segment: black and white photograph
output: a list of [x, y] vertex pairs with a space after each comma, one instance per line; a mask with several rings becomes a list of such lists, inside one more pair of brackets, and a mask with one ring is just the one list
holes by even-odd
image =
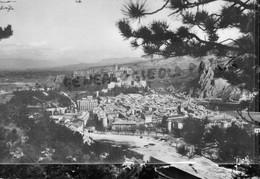
[[31, 0], [0, 0], [0, 178], [78, 178], [135, 179], [139, 178], [160, 179], [217, 179], [260, 178], [260, 144], [259, 73], [259, 3], [255, 0]]

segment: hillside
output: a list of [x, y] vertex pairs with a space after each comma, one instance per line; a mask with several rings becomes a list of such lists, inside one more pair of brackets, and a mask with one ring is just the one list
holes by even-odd
[[70, 65], [54, 67], [49, 69], [49, 70], [58, 71], [74, 71], [87, 69], [93, 67], [101, 67], [110, 66], [116, 64], [121, 64], [136, 63], [144, 61], [142, 58], [135, 57], [137, 58], [129, 57], [125, 57], [121, 58], [113, 58], [103, 59], [95, 63], [82, 63]]
[[[161, 67], [167, 68], [165, 67], [170, 68], [178, 66], [182, 69], [188, 69], [190, 63], [194, 63], [196, 65], [200, 65], [198, 64], [202, 61], [200, 60], [205, 60], [203, 59], [199, 60], [189, 56], [186, 56], [182, 57], [176, 57], [165, 59], [161, 58], [149, 60], [148, 59], [146, 60], [135, 63], [131, 63], [127, 64], [127, 66], [135, 68], [145, 68], [143, 69], [152, 68], [163, 68]], [[208, 58], [204, 58], [206, 59]]]
[[[72, 74], [84, 74], [84, 71], [88, 69], [101, 69], [106, 67], [113, 66], [117, 61], [119, 66], [126, 66], [139, 73], [143, 70], [145, 70], [147, 74], [148, 69], [154, 68], [158, 70], [161, 68], [170, 69], [171, 74], [176, 74], [176, 68], [179, 69], [180, 74], [174, 75], [173, 77], [169, 77], [166, 74], [166, 78], [160, 79], [156, 71], [156, 78], [153, 80], [148, 80], [152, 89], [165, 93], [172, 91], [179, 92], [187, 92], [201, 98], [225, 98], [225, 100], [234, 99], [232, 100], [237, 100], [242, 92], [241, 90], [234, 86], [231, 86], [226, 80], [219, 78], [214, 78], [214, 69], [213, 71], [215, 65], [208, 60], [215, 57], [209, 56], [202, 58], [195, 58], [188, 56], [181, 57], [175, 57], [167, 59], [161, 59], [163, 58], [147, 60], [132, 58], [125, 60], [122, 58], [100, 60], [104, 63], [97, 63], [87, 64], [85, 63], [55, 68], [55, 70], [61, 70], [72, 71]], [[57, 86], [56, 77], [54, 77], [49, 79], [47, 83]], [[193, 70], [189, 70], [191, 64], [193, 66]], [[201, 70], [199, 67], [202, 62], [203, 64]]]

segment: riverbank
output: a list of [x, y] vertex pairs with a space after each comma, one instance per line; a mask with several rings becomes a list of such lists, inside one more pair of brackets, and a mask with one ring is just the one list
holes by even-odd
[[117, 142], [121, 144], [126, 144], [130, 146], [129, 150], [136, 152], [143, 155], [143, 161], [145, 162], [150, 161], [151, 157], [164, 163], [171, 164], [172, 166], [191, 174], [200, 178], [209, 179], [215, 178], [220, 179], [227, 179], [232, 178], [232, 170], [220, 167], [215, 163], [204, 157], [198, 157], [190, 159], [181, 155], [177, 153], [173, 143], [157, 140], [152, 137], [144, 136], [141, 139], [140, 136], [124, 135], [118, 135], [106, 133], [102, 134], [90, 133], [84, 133], [84, 139], [90, 138], [97, 141], [105, 140], [109, 140]]

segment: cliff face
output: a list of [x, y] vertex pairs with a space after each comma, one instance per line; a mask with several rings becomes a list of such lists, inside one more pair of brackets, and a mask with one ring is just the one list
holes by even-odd
[[222, 98], [223, 101], [238, 101], [241, 97], [244, 92], [245, 94], [245, 90], [243, 90], [237, 86], [233, 85], [232, 85], [222, 78], [214, 78], [214, 69], [216, 68], [216, 64], [214, 63], [214, 59], [210, 59], [207, 61], [202, 61], [199, 66], [199, 71], [200, 77], [198, 80], [198, 85], [199, 87], [196, 92], [197, 96], [201, 98]]
[[198, 94], [200, 98], [204, 98], [212, 96], [214, 85], [215, 85], [214, 81], [214, 73], [213, 68], [214, 68], [211, 62], [206, 62], [202, 61], [199, 66], [199, 70], [200, 76], [198, 83], [200, 88], [198, 90], [197, 94]]

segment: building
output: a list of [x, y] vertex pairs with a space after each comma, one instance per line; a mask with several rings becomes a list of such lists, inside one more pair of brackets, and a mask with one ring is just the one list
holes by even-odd
[[52, 117], [54, 115], [64, 115], [66, 113], [67, 107], [58, 107], [54, 108], [50, 108], [46, 109], [46, 111], [51, 113]]
[[76, 120], [71, 121], [68, 125], [67, 127], [72, 130], [75, 131], [82, 132], [83, 134], [84, 130], [84, 121], [80, 119], [76, 119]]
[[167, 132], [170, 133], [171, 133], [171, 132], [173, 128], [176, 129], [182, 129], [183, 127], [183, 123], [182, 121], [189, 116], [185, 115], [175, 115], [173, 116], [169, 116], [166, 121], [167, 121]]
[[145, 119], [145, 123], [152, 123], [152, 121], [153, 113], [146, 113], [145, 115], [144, 113]]
[[111, 89], [117, 87], [115, 86], [121, 87], [122, 85], [122, 83], [120, 82], [110, 82], [108, 85], [108, 89]]
[[136, 122], [132, 121], [120, 120], [117, 121], [112, 123], [111, 128], [111, 129], [115, 131], [117, 130], [128, 131], [132, 129], [134, 127], [136, 127]]
[[87, 98], [82, 98], [82, 100], [77, 100], [77, 104], [79, 112], [80, 111], [88, 111], [92, 110], [96, 107], [98, 106], [98, 100], [93, 98], [92, 96], [88, 96]]
[[111, 74], [115, 77], [120, 77], [121, 75], [127, 73], [125, 74], [130, 74], [132, 73], [132, 69], [128, 68], [127, 66], [123, 66], [119, 67], [118, 64], [113, 65], [115, 66], [110, 67], [106, 67], [106, 68], [105, 72], [103, 69], [104, 72], [108, 73], [109, 77]]
[[118, 64], [115, 64], [115, 66], [114, 70], [117, 71], [118, 69]]
[[84, 123], [84, 128], [86, 126], [87, 122], [89, 119], [90, 113], [88, 112], [84, 112], [86, 111], [82, 112], [80, 116], [78, 116], [78, 119], [82, 120]]

